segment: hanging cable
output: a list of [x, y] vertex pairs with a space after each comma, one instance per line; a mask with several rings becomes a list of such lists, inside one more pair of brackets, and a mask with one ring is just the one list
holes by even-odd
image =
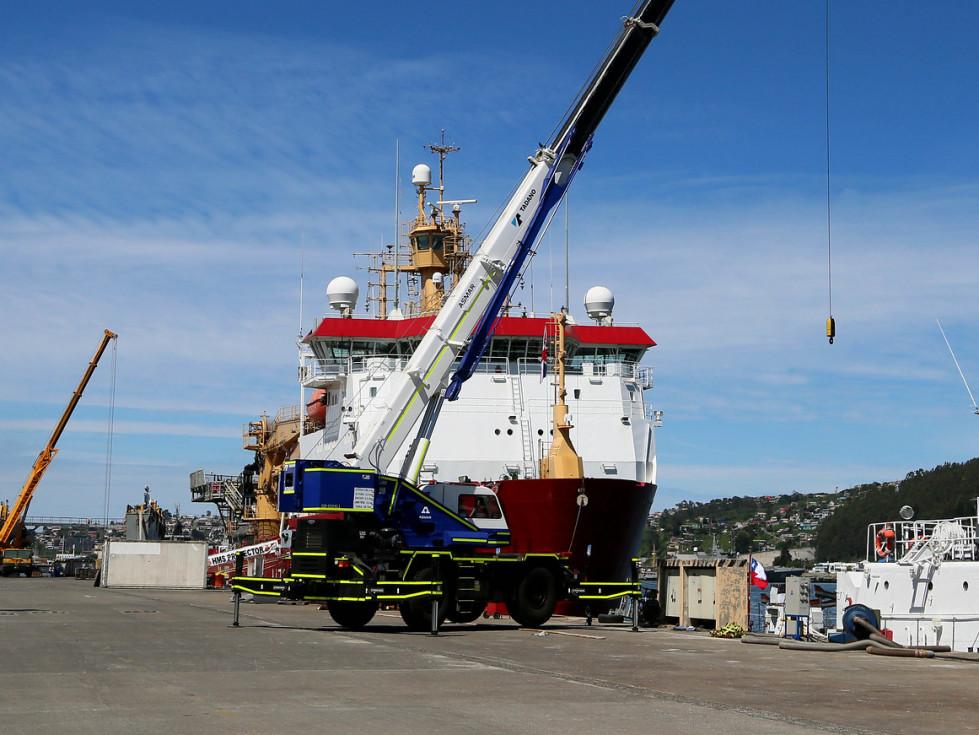
[[111, 478], [111, 464], [114, 418], [114, 409], [116, 386], [117, 340], [113, 339], [110, 381], [109, 412], [108, 417], [104, 496], [103, 519], [104, 526], [108, 527]]
[[825, 71], [826, 147], [826, 199], [827, 221], [828, 279], [828, 290], [829, 314], [826, 324], [826, 334], [831, 345], [834, 341], [836, 330], [832, 304], [832, 237], [831, 214], [831, 193], [830, 104], [829, 25], [829, 0], [825, 2]]

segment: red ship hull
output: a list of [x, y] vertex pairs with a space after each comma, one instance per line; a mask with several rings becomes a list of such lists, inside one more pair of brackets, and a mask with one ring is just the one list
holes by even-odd
[[[496, 487], [512, 536], [512, 543], [505, 551], [528, 553], [571, 553], [571, 567], [581, 572], [585, 580], [627, 580], [631, 574], [631, 560], [636, 556], [656, 489], [655, 484], [612, 478], [587, 478], [583, 480], [573, 479], [522, 479], [501, 481]], [[581, 614], [583, 605], [561, 604], [558, 610], [568, 614]], [[583, 484], [588, 501], [585, 506], [579, 506], [577, 500]], [[595, 614], [606, 611], [592, 609]]]

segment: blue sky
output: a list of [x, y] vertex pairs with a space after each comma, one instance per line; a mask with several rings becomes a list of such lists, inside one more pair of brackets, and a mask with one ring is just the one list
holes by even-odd
[[[251, 456], [240, 448], [241, 424], [299, 400], [295, 369], [301, 243], [305, 242], [305, 330], [326, 307], [324, 287], [337, 274], [365, 280], [351, 253], [375, 249], [393, 235], [396, 140], [404, 179], [441, 132], [463, 149], [448, 160], [449, 196], [478, 199], [465, 216], [477, 234], [524, 171], [526, 157], [549, 135], [616, 31], [628, 2], [427, 3], [420, 14], [404, 2], [380, 7], [319, 2], [2, 3], [0, 56], [0, 430], [0, 497], [14, 499], [106, 328], [119, 333], [109, 515], [120, 516], [146, 484], [165, 507], [191, 510], [187, 477], [196, 468], [236, 475]], [[641, 323], [659, 344], [649, 356], [657, 381], [649, 398], [666, 416], [658, 435], [660, 487], [655, 510], [689, 499], [845, 488], [979, 455], [979, 422], [934, 320], [941, 319], [967, 378], [979, 389], [979, 256], [978, 54], [974, 42], [979, 6], [966, 2], [831, 2], [830, 53], [834, 313], [839, 328], [836, 344], [828, 346], [824, 2], [678, 0], [602, 126], [571, 194], [571, 308], [582, 318], [581, 297], [595, 283], [614, 289], [618, 321]], [[94, 376], [32, 506], [31, 515], [100, 516], [105, 496], [110, 353]], [[534, 308], [551, 308], [551, 272], [563, 251], [563, 237], [547, 235], [534, 268]]]

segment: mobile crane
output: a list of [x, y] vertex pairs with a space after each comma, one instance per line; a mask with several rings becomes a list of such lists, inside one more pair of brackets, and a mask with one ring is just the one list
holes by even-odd
[[[672, 6], [674, 0], [643, 0], [632, 16], [626, 17], [617, 38], [567, 115], [550, 145], [542, 145], [529, 159], [530, 166], [402, 372], [392, 377], [377, 418], [356, 440], [345, 462], [302, 459], [286, 463], [279, 479], [279, 511], [300, 514], [292, 536], [291, 573], [283, 579], [235, 577], [234, 589], [260, 596], [326, 601], [331, 615], [340, 626], [359, 629], [371, 620], [381, 602], [396, 602], [409, 629], [435, 631], [446, 617], [456, 623], [476, 620], [488, 602], [505, 602], [514, 621], [533, 628], [549, 620], [559, 599], [606, 600], [640, 593], [635, 574], [629, 582], [584, 581], [561, 554], [502, 554], [511, 539], [503, 511], [493, 490], [475, 484], [439, 482], [417, 487], [417, 478], [443, 401], [457, 398], [463, 382], [474, 372], [505, 303], [538, 238], [582, 164], [596, 128]], [[390, 467], [415, 425], [419, 426], [400, 468], [392, 473]]]
[[106, 330], [96, 351], [48, 441], [34, 462], [32, 469], [17, 498], [10, 508], [5, 504], [0, 505], [0, 551], [2, 551], [2, 574], [6, 576], [32, 572], [32, 559], [31, 550], [27, 542], [24, 523], [29, 505], [40, 482], [57, 452], [56, 445], [62, 434], [89, 381], [110, 341], [117, 338], [116, 334]]

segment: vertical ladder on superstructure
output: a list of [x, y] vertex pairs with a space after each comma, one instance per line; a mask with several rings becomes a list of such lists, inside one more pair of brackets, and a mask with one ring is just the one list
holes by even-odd
[[519, 429], [522, 455], [521, 470], [521, 477], [525, 479], [532, 479], [536, 477], [536, 464], [528, 410], [524, 403], [521, 375], [510, 375], [512, 402], [512, 408], [517, 419]]

